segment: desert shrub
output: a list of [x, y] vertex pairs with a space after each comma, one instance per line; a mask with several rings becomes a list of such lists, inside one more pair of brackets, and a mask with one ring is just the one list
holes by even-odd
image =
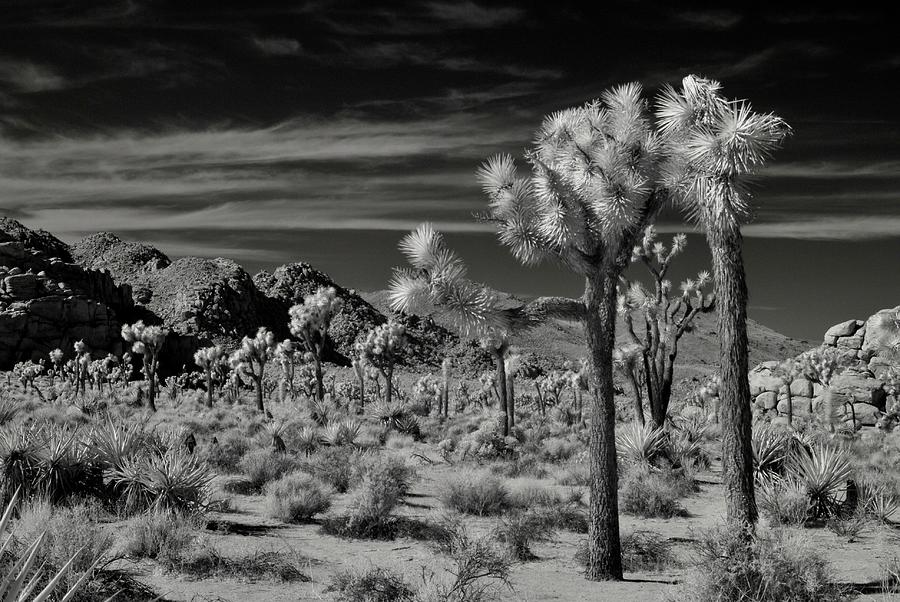
[[589, 467], [587, 463], [576, 463], [557, 471], [554, 478], [557, 485], [572, 486], [589, 486]]
[[756, 490], [756, 499], [760, 512], [774, 525], [802, 526], [807, 521], [810, 505], [805, 488], [795, 480], [787, 478], [779, 478], [775, 476], [758, 476]]
[[546, 541], [555, 533], [556, 519], [551, 510], [543, 509], [532, 509], [523, 511], [517, 511], [501, 518], [499, 524], [494, 530], [494, 536], [507, 547], [508, 552], [517, 560], [524, 561], [532, 560], [537, 558], [531, 550], [531, 544]]
[[364, 471], [364, 454], [347, 447], [327, 447], [319, 451], [302, 464], [303, 469], [333, 488], [339, 493], [344, 493], [357, 484]]
[[175, 569], [193, 546], [197, 538], [195, 523], [188, 517], [174, 512], [152, 512], [130, 519], [124, 534], [122, 552], [127, 556], [134, 559], [150, 559], [156, 561], [169, 570]]
[[515, 455], [519, 446], [519, 440], [512, 436], [504, 437], [498, 432], [495, 421], [484, 421], [475, 431], [467, 434], [461, 439], [457, 447], [457, 455], [459, 460], [473, 459], [486, 460], [509, 459]]
[[[621, 533], [620, 540], [623, 568], [627, 572], [659, 571], [678, 565], [678, 561], [672, 550], [672, 543], [657, 532], [645, 530], [636, 530]], [[579, 545], [575, 555], [575, 560], [581, 565], [586, 567], [589, 561], [587, 541], [583, 540]]]
[[326, 591], [336, 594], [336, 599], [341, 602], [413, 602], [416, 598], [416, 592], [397, 572], [381, 567], [372, 567], [362, 571], [344, 571], [334, 575]]
[[340, 535], [352, 537], [367, 538], [392, 537], [394, 524], [393, 511], [402, 498], [403, 494], [399, 483], [387, 473], [375, 471], [366, 475], [350, 502], [347, 514], [340, 520], [337, 531]]
[[[83, 573], [91, 569], [100, 558], [106, 556], [112, 547], [113, 539], [100, 525], [100, 513], [97, 506], [80, 503], [70, 507], [52, 506], [47, 501], [33, 501], [24, 505], [14, 530], [18, 552], [23, 553], [32, 542], [43, 536], [36, 552], [36, 564], [45, 566], [54, 572], [64, 569], [60, 584], [62, 588], [69, 589], [78, 581]], [[92, 590], [92, 583], [88, 583], [82, 588], [81, 599], [85, 598]]]
[[542, 455], [544, 460], [552, 462], [562, 462], [568, 460], [578, 451], [581, 446], [579, 442], [574, 442], [568, 439], [553, 437], [543, 442], [542, 449]]
[[300, 570], [305, 560], [291, 551], [286, 552], [255, 550], [235, 557], [223, 555], [217, 548], [206, 541], [200, 541], [198, 545], [188, 550], [184, 556], [179, 560], [177, 568], [180, 573], [199, 579], [228, 578], [239, 578], [246, 581], [256, 581], [262, 579], [272, 580], [278, 582], [307, 582], [311, 579]]
[[290, 523], [306, 521], [316, 514], [323, 513], [331, 507], [331, 493], [329, 488], [313, 476], [300, 472], [294, 472], [286, 475], [276, 481], [268, 483], [265, 488], [268, 516]]
[[295, 470], [298, 466], [294, 458], [287, 454], [273, 451], [269, 449], [259, 449], [248, 453], [239, 461], [239, 469], [245, 480], [245, 485], [250, 491], [257, 492], [261, 491], [265, 485], [280, 478], [286, 474]]
[[881, 569], [882, 573], [881, 580], [882, 591], [886, 593], [900, 593], [900, 556], [895, 555], [881, 565]]
[[627, 472], [622, 482], [619, 494], [620, 506], [624, 512], [646, 518], [670, 518], [685, 514], [677, 500], [685, 494], [685, 485], [666, 471], [635, 468]]
[[206, 446], [204, 453], [206, 461], [213, 470], [223, 474], [234, 474], [240, 471], [239, 467], [242, 459], [250, 448], [247, 438], [234, 431], [229, 431], [218, 438], [218, 443]]
[[509, 490], [500, 478], [482, 471], [460, 475], [450, 478], [444, 485], [440, 492], [439, 497], [444, 506], [465, 514], [485, 515], [499, 514], [509, 506]]
[[840, 587], [831, 581], [832, 572], [825, 561], [804, 536], [779, 529], [758, 533], [749, 545], [740, 534], [726, 529], [715, 529], [704, 534], [697, 543], [697, 566], [679, 588], [674, 600], [681, 602], [705, 602], [711, 600], [753, 600], [759, 602], [776, 602], [786, 600], [801, 602], [829, 602], [849, 599]]
[[479, 602], [498, 599], [495, 590], [498, 585], [513, 589], [508, 577], [514, 560], [507, 552], [497, 546], [492, 533], [479, 537], [472, 536], [462, 521], [458, 517], [446, 516], [439, 521], [436, 531], [440, 535], [431, 543], [435, 551], [448, 557], [451, 563], [446, 576], [439, 576], [434, 573], [423, 573], [423, 585], [419, 592], [419, 598], [423, 600], [441, 600], [465, 602]]
[[860, 508], [846, 516], [834, 516], [825, 523], [829, 530], [849, 543], [857, 541], [862, 533], [873, 526], [873, 519]]

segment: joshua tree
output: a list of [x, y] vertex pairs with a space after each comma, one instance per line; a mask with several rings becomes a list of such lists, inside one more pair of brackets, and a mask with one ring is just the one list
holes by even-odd
[[213, 374], [217, 367], [223, 360], [224, 352], [221, 346], [215, 345], [198, 350], [194, 355], [195, 364], [203, 370], [205, 375], [207, 392], [207, 407], [213, 408], [213, 395], [214, 387]]
[[132, 352], [143, 356], [143, 370], [148, 383], [148, 404], [151, 411], [156, 412], [155, 402], [157, 390], [157, 371], [159, 354], [164, 344], [169, 329], [158, 326], [145, 326], [142, 320], [130, 325], [123, 325], [121, 333], [124, 340], [132, 344]]
[[[779, 363], [773, 372], [773, 376], [779, 379], [785, 387], [786, 393], [787, 421], [789, 426], [792, 426], [793, 416], [793, 406], [791, 386], [794, 380], [803, 375], [803, 364], [795, 358], [789, 358]], [[812, 413], [811, 401], [806, 413]]]
[[298, 354], [298, 349], [294, 342], [286, 338], [285, 340], [277, 344], [274, 351], [274, 358], [281, 369], [282, 374], [282, 378], [279, 385], [280, 393], [279, 397], [283, 402], [289, 394], [293, 400], [295, 393], [295, 389], [294, 384], [296, 372], [296, 361]]
[[275, 342], [274, 336], [266, 327], [260, 327], [255, 337], [251, 338], [246, 336], [242, 340], [241, 347], [235, 351], [232, 357], [232, 365], [236, 365], [239, 372], [249, 377], [253, 382], [256, 393], [257, 407], [260, 412], [264, 411], [263, 379], [265, 372], [265, 367], [274, 350]]
[[[632, 261], [644, 263], [653, 278], [653, 290], [647, 290], [641, 283], [624, 280], [624, 292], [619, 295], [618, 308], [623, 317], [630, 340], [639, 349], [639, 355], [635, 356], [635, 346], [629, 345], [619, 349], [621, 368], [627, 375], [635, 391], [635, 413], [640, 423], [644, 425], [642, 390], [639, 386], [641, 371], [648, 396], [651, 418], [656, 427], [664, 427], [671, 395], [674, 365], [681, 337], [690, 330], [697, 314], [713, 311], [715, 297], [702, 291], [710, 282], [709, 272], [701, 271], [696, 278], [682, 282], [679, 295], [670, 295], [671, 283], [666, 278], [672, 259], [681, 253], [687, 244], [684, 233], [674, 236], [670, 247], [657, 240], [655, 229], [648, 227], [641, 242], [633, 248]], [[643, 331], [635, 331], [634, 319], [636, 314], [643, 319]]]
[[327, 288], [321, 287], [313, 294], [305, 296], [303, 303], [290, 308], [290, 331], [301, 340], [312, 355], [315, 366], [316, 386], [316, 398], [319, 402], [324, 400], [324, 393], [322, 369], [322, 364], [327, 338], [328, 329], [333, 319], [341, 309], [343, 305], [342, 300], [336, 296], [336, 290], [332, 287]]
[[791, 129], [775, 114], [754, 112], [746, 101], [730, 101], [721, 94], [721, 85], [715, 81], [689, 76], [683, 79], [681, 91], [668, 86], [658, 98], [656, 114], [667, 160], [662, 177], [675, 200], [687, 209], [688, 215], [704, 227], [711, 252], [718, 310], [717, 331], [720, 342], [722, 451], [723, 478], [726, 494], [726, 519], [733, 526], [751, 532], [758, 515], [754, 494], [751, 436], [751, 414], [748, 378], [748, 345], [746, 323], [747, 288], [742, 257], [741, 223], [751, 213], [747, 179], [758, 171], [780, 146]]
[[395, 283], [408, 299], [428, 298], [464, 310], [469, 324], [513, 332], [522, 314], [532, 322], [555, 317], [583, 322], [590, 353], [592, 389], [597, 392], [591, 415], [590, 448], [590, 514], [588, 579], [622, 579], [622, 569], [619, 536], [612, 362], [616, 317], [616, 284], [630, 261], [632, 248], [668, 196], [658, 181], [661, 151], [639, 84], [628, 84], [603, 93], [602, 99], [549, 116], [537, 133], [535, 146], [526, 155], [531, 167], [529, 175], [518, 175], [512, 156], [490, 158], [477, 174], [489, 199], [488, 219], [495, 224], [500, 240], [523, 264], [532, 265], [552, 257], [585, 280], [584, 296], [579, 299], [543, 298], [531, 303], [519, 312], [499, 311], [485, 288], [463, 286], [454, 298], [455, 290], [444, 283], [457, 281], [459, 266], [424, 245], [415, 267], [433, 275], [427, 279], [414, 272], [403, 273]]
[[385, 400], [389, 405], [392, 401], [394, 367], [400, 353], [407, 343], [406, 331], [404, 326], [392, 321], [372, 329], [363, 342], [357, 343], [356, 347], [361, 361], [377, 368], [386, 381], [386, 393]]
[[445, 358], [442, 362], [441, 387], [441, 402], [443, 406], [443, 414], [445, 417], [449, 417], [449, 386], [451, 366], [451, 362], [449, 358]]
[[[796, 358], [799, 372], [806, 378], [823, 386], [823, 407], [821, 413], [821, 417], [831, 432], [835, 431], [834, 424], [838, 419], [831, 388], [832, 379], [846, 368], [852, 358], [851, 352], [831, 347], [821, 347], [805, 352]], [[856, 426], [855, 412], [852, 401], [849, 402], [854, 430]]]
[[505, 360], [506, 387], [507, 393], [507, 402], [509, 422], [509, 428], [515, 427], [515, 378], [521, 367], [521, 355], [513, 351], [509, 351]]
[[365, 407], [366, 383], [366, 366], [365, 361], [359, 358], [354, 358], [351, 363], [354, 373], [358, 380], [360, 391], [360, 406]]
[[52, 383], [55, 376], [62, 378], [62, 371], [64, 355], [63, 351], [57, 347], [48, 354], [51, 362], [52, 367], [50, 371], [51, 383]]

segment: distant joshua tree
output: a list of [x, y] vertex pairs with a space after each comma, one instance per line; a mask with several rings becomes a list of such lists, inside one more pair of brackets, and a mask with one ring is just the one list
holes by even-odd
[[214, 379], [213, 378], [214, 372], [221, 363], [224, 356], [224, 352], [222, 347], [218, 345], [208, 347], [200, 349], [194, 354], [195, 364], [203, 370], [205, 375], [207, 391], [207, 407], [213, 408]]
[[337, 297], [336, 290], [332, 287], [321, 287], [313, 294], [305, 296], [303, 304], [295, 305], [289, 309], [290, 320], [289, 325], [292, 334], [300, 339], [311, 354], [315, 365], [316, 392], [316, 398], [319, 402], [324, 400], [324, 392], [322, 368], [322, 363], [327, 340], [328, 329], [333, 319], [340, 311], [343, 305], [342, 300]]
[[390, 320], [388, 323], [380, 325], [370, 331], [365, 340], [356, 345], [360, 363], [364, 365], [368, 364], [377, 368], [385, 380], [386, 388], [385, 400], [388, 405], [392, 402], [393, 380], [394, 368], [400, 353], [407, 344], [406, 327]]
[[[688, 279], [681, 284], [679, 294], [671, 295], [671, 282], [666, 279], [672, 259], [680, 254], [686, 246], [686, 236], [682, 234], [674, 235], [670, 248], [657, 239], [655, 228], [648, 227], [642, 240], [633, 250], [632, 261], [642, 263], [651, 274], [653, 281], [652, 291], [640, 283], [623, 279], [623, 290], [618, 299], [619, 312], [623, 317], [631, 343], [616, 349], [617, 365], [630, 381], [635, 395], [635, 415], [640, 424], [644, 424], [642, 385], [646, 388], [652, 423], [658, 428], [664, 427], [672, 390], [674, 366], [681, 337], [690, 330], [697, 314], [711, 312], [714, 306], [714, 294], [704, 294], [704, 288], [711, 282], [710, 274], [704, 270], [694, 279]], [[635, 330], [635, 316], [642, 318], [643, 329]]]
[[265, 367], [274, 352], [275, 340], [273, 333], [264, 327], [259, 327], [255, 337], [251, 338], [246, 336], [242, 340], [241, 347], [236, 350], [232, 357], [232, 363], [240, 373], [247, 376], [253, 381], [257, 400], [257, 409], [262, 413], [264, 409], [263, 381], [265, 373]]
[[662, 174], [663, 183], [671, 192], [674, 200], [686, 209], [689, 217], [703, 226], [711, 252], [718, 314], [717, 331], [720, 342], [722, 450], [723, 479], [726, 492], [726, 516], [728, 524], [750, 532], [758, 516], [753, 487], [753, 459], [751, 441], [751, 404], [748, 380], [748, 343], [746, 323], [748, 294], [742, 255], [741, 223], [750, 215], [750, 195], [748, 181], [781, 146], [791, 129], [782, 119], [771, 113], [755, 113], [747, 101], [732, 101], [722, 96], [719, 82], [692, 76], [684, 77], [680, 91], [666, 86], [657, 101], [656, 110], [659, 130], [664, 139], [664, 151], [669, 157]]
[[122, 325], [121, 334], [124, 340], [132, 344], [132, 352], [143, 357], [143, 369], [148, 385], [148, 405], [151, 411], [156, 412], [155, 402], [157, 390], [157, 371], [160, 352], [168, 334], [168, 329], [158, 326], [145, 326], [142, 320], [130, 325]]

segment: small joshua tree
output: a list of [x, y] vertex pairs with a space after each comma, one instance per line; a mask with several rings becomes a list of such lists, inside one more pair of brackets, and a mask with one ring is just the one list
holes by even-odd
[[221, 346], [215, 345], [198, 350], [194, 355], [194, 363], [203, 370], [205, 376], [207, 392], [207, 407], [213, 408], [214, 379], [214, 372], [221, 363], [224, 357], [224, 351]]
[[292, 400], [295, 396], [295, 388], [294, 384], [298, 357], [300, 355], [299, 350], [293, 341], [287, 339], [275, 345], [274, 358], [281, 370], [282, 376], [279, 386], [280, 392], [280, 398], [283, 402], [289, 395]]
[[443, 414], [445, 417], [449, 417], [449, 387], [451, 368], [451, 362], [449, 358], [445, 358], [442, 362], [441, 387], [441, 402], [443, 406]]
[[49, 353], [49, 357], [51, 364], [51, 368], [49, 372], [52, 383], [55, 376], [62, 377], [64, 354], [62, 350], [58, 348], [56, 348]]
[[258, 409], [261, 413], [265, 410], [264, 401], [263, 380], [265, 371], [265, 367], [273, 352], [275, 343], [274, 336], [266, 327], [260, 327], [254, 338], [246, 336], [242, 339], [241, 347], [234, 352], [232, 364], [241, 374], [250, 378], [254, 384]]
[[[824, 387], [821, 417], [826, 424], [830, 432], [834, 432], [837, 419], [837, 408], [835, 408], [831, 386], [832, 379], [845, 369], [851, 357], [850, 352], [844, 351], [831, 347], [820, 347], [806, 352], [796, 358], [799, 365], [799, 370], [805, 378], [822, 385]], [[856, 426], [855, 412], [852, 402], [849, 402], [854, 430]]]
[[511, 350], [504, 359], [505, 365], [507, 400], [509, 423], [509, 428], [515, 427], [515, 379], [521, 367], [521, 355]]
[[148, 383], [148, 405], [151, 411], [156, 412], [155, 402], [157, 390], [157, 371], [159, 355], [168, 334], [168, 329], [158, 326], [146, 326], [141, 320], [131, 325], [123, 325], [121, 333], [124, 340], [132, 344], [132, 352], [143, 356], [143, 371]]
[[[700, 272], [695, 279], [688, 279], [681, 284], [679, 294], [671, 295], [671, 283], [666, 277], [672, 260], [682, 252], [686, 245], [685, 234], [674, 235], [670, 248], [658, 241], [654, 227], [647, 227], [641, 242], [632, 250], [632, 262], [641, 262], [653, 277], [653, 286], [651, 291], [638, 282], [632, 282], [623, 278], [624, 290], [618, 296], [618, 309], [624, 320], [630, 340], [640, 351], [640, 357], [634, 357], [635, 347], [627, 345], [619, 351], [622, 371], [627, 373], [635, 392], [635, 412], [640, 424], [644, 423], [643, 414], [642, 389], [634, 386], [642, 380], [646, 388], [652, 421], [657, 428], [664, 426], [671, 397], [674, 367], [680, 338], [691, 330], [695, 317], [700, 313], [708, 313], [714, 309], [714, 295], [704, 293], [704, 288], [712, 281], [707, 271]], [[635, 330], [635, 316], [641, 317], [643, 329]]]
[[[786, 389], [786, 406], [787, 410], [786, 414], [788, 425], [792, 427], [793, 417], [793, 406], [791, 386], [794, 380], [803, 375], [804, 369], [803, 363], [798, 362], [796, 358], [789, 358], [779, 363], [773, 372], [773, 376], [779, 379]], [[807, 409], [807, 413], [812, 414], [811, 401], [810, 405]]]
[[407, 343], [406, 331], [404, 325], [390, 321], [371, 330], [363, 342], [357, 343], [356, 348], [361, 360], [377, 368], [385, 380], [386, 386], [385, 400], [389, 405], [392, 401], [393, 384], [393, 372], [400, 353]]
[[323, 287], [318, 289], [316, 293], [306, 296], [303, 303], [290, 308], [290, 329], [293, 335], [298, 337], [312, 354], [315, 365], [316, 385], [316, 399], [320, 401], [324, 400], [324, 393], [322, 369], [322, 363], [326, 346], [328, 329], [333, 319], [340, 311], [343, 305], [342, 300], [337, 297], [336, 290], [332, 287]]

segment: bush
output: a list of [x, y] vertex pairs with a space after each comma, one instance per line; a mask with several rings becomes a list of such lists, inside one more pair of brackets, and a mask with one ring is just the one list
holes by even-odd
[[792, 479], [787, 479], [761, 476], [757, 479], [756, 496], [757, 502], [760, 512], [774, 525], [802, 526], [807, 520], [810, 508], [809, 499], [803, 486]]
[[330, 584], [326, 591], [336, 593], [336, 599], [341, 602], [410, 602], [416, 599], [416, 593], [408, 583], [398, 574], [388, 569], [380, 567], [373, 567], [360, 572], [346, 571], [334, 575]]
[[439, 495], [441, 502], [447, 507], [462, 513], [482, 516], [500, 513], [509, 506], [509, 490], [499, 478], [493, 475], [481, 472], [463, 475], [452, 478], [445, 484]]
[[684, 515], [684, 511], [677, 500], [684, 494], [684, 485], [667, 472], [645, 470], [636, 467], [626, 473], [619, 495], [620, 505], [624, 512], [645, 518], [670, 518]]
[[328, 487], [323, 484], [316, 478], [304, 473], [294, 472], [286, 475], [276, 481], [270, 483], [265, 487], [268, 516], [285, 522], [292, 523], [307, 521], [315, 515], [327, 511], [331, 505], [331, 493]]
[[169, 570], [174, 570], [194, 545], [197, 538], [195, 524], [188, 518], [180, 514], [168, 512], [153, 512], [131, 519], [124, 535], [123, 554], [134, 559], [149, 559], [158, 561]]
[[555, 516], [549, 510], [535, 510], [519, 511], [502, 518], [499, 525], [494, 529], [494, 535], [498, 541], [504, 543], [512, 557], [521, 561], [533, 560], [537, 558], [529, 547], [534, 543], [546, 541], [554, 534], [556, 521]]
[[229, 431], [221, 437], [218, 443], [208, 445], [205, 449], [205, 457], [207, 462], [212, 469], [223, 474], [234, 474], [240, 471], [239, 467], [242, 459], [250, 447], [247, 438], [233, 431]]
[[348, 447], [328, 447], [320, 450], [302, 465], [303, 469], [330, 486], [339, 493], [345, 493], [358, 483], [364, 471], [363, 454]]
[[759, 602], [776, 602], [786, 600], [797, 602], [828, 602], [848, 599], [847, 595], [830, 578], [832, 571], [810, 543], [799, 534], [778, 530], [760, 533], [749, 545], [740, 535], [726, 529], [715, 529], [701, 536], [697, 546], [697, 567], [681, 585], [675, 598], [679, 602], [705, 602], [711, 600], [753, 600]]
[[279, 479], [286, 474], [293, 471], [297, 468], [297, 462], [289, 455], [267, 449], [259, 449], [248, 453], [240, 460], [239, 465], [240, 472], [244, 475], [245, 479], [244, 485], [251, 491], [258, 492], [262, 490], [266, 484]]
[[[672, 543], [657, 532], [644, 530], [621, 533], [620, 539], [623, 569], [628, 572], [658, 571], [677, 566], [678, 562], [672, 550]], [[580, 564], [586, 567], [589, 559], [587, 541], [585, 540], [580, 543], [574, 559]]]

